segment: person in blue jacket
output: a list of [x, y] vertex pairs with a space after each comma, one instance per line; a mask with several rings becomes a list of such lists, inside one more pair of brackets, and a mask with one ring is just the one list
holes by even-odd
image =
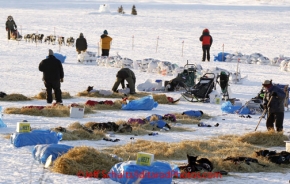
[[263, 84], [262, 83], [263, 86], [266, 90], [263, 100], [264, 109], [268, 110], [267, 111], [267, 115], [266, 126], [269, 131], [274, 130], [274, 122], [276, 127], [277, 132], [279, 132], [283, 131], [284, 110], [284, 103], [286, 95], [284, 91], [278, 87], [273, 85], [271, 80], [265, 80]]

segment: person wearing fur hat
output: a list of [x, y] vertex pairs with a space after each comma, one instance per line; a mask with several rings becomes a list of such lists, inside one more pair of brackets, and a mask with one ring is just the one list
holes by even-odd
[[78, 53], [79, 54], [80, 54], [82, 50], [84, 53], [87, 49], [87, 42], [85, 38], [84, 37], [83, 33], [80, 33], [79, 38], [77, 38], [76, 43], [76, 50]]
[[10, 37], [11, 33], [17, 30], [17, 26], [14, 20], [13, 21], [13, 17], [10, 15], [9, 15], [6, 22], [6, 30], [8, 33], [8, 40], [10, 40]]
[[52, 94], [52, 90], [54, 90], [57, 105], [58, 104], [62, 104], [62, 95], [61, 88], [60, 90], [61, 84], [59, 83], [63, 82], [64, 74], [63, 67], [61, 61], [56, 58], [53, 54], [54, 54], [52, 50], [50, 48], [48, 57], [40, 62], [39, 67], [39, 71], [43, 72], [43, 78], [44, 84], [46, 88], [46, 97], [47, 103], [52, 103], [53, 99]]
[[284, 91], [278, 87], [273, 85], [271, 80], [265, 80], [263, 84], [262, 84], [265, 89], [266, 89], [263, 100], [263, 106], [267, 111], [267, 115], [266, 126], [269, 131], [274, 130], [274, 122], [276, 127], [277, 132], [279, 132], [283, 131], [284, 110], [284, 103], [286, 95]]
[[203, 63], [204, 62], [206, 58], [209, 63], [210, 59], [210, 48], [213, 42], [212, 36], [210, 34], [208, 29], [204, 29], [201, 36], [200, 35], [200, 40], [202, 43], [203, 56], [202, 59]]
[[107, 30], [104, 30], [103, 34], [101, 36], [101, 41], [102, 55], [100, 56], [109, 56], [109, 52], [111, 44], [112, 39], [109, 35], [108, 37], [108, 33]]
[[125, 87], [124, 81], [126, 80], [128, 82], [130, 90], [130, 94], [136, 94], [135, 89], [136, 78], [134, 72], [128, 68], [121, 68], [117, 73], [116, 78], [117, 76], [116, 81], [113, 86], [112, 91], [117, 92], [119, 91], [117, 90], [120, 84], [122, 85], [122, 89], [126, 88]]

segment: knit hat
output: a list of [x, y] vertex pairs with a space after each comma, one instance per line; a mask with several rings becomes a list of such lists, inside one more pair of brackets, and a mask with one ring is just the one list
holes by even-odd
[[83, 36], [83, 33], [80, 33], [80, 36]]
[[54, 54], [52, 50], [50, 48], [49, 50], [49, 55], [53, 55]]
[[202, 31], [204, 32], [209, 32], [209, 30], [207, 28]]
[[107, 30], [104, 30], [103, 34], [107, 35], [108, 34]]
[[261, 85], [267, 85], [272, 84], [272, 82], [268, 80], [265, 80], [263, 84]]
[[266, 89], [271, 87], [272, 85], [272, 81], [268, 80], [265, 80], [263, 84], [262, 84]]

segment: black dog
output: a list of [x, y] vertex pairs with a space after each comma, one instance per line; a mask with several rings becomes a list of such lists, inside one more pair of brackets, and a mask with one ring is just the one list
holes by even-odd
[[187, 153], [188, 163], [186, 166], [179, 166], [179, 169], [187, 173], [196, 172], [204, 170], [208, 172], [211, 172], [213, 170], [213, 166], [211, 162], [206, 158], [202, 158], [197, 160], [197, 157], [199, 156], [189, 156]]
[[0, 97], [3, 98], [6, 96], [7, 96], [7, 94], [3, 92], [0, 92]]
[[92, 130], [100, 130], [109, 131], [113, 131], [115, 132], [119, 130], [119, 125], [118, 125], [114, 122], [109, 122], [105, 123], [94, 123], [91, 127]]
[[87, 90], [85, 91], [90, 92], [92, 89], [93, 91], [93, 86], [88, 86]]
[[277, 151], [262, 150], [258, 150], [260, 151], [256, 152], [256, 155], [259, 156], [267, 158], [270, 162], [275, 163], [280, 165], [281, 164], [289, 164], [290, 162], [290, 153], [286, 151], [282, 151], [279, 153], [275, 152]]
[[248, 165], [250, 165], [250, 162], [254, 163], [258, 163], [257, 164], [262, 166], [264, 167], [267, 165], [260, 164], [257, 159], [248, 157], [228, 157], [222, 161], [231, 161], [236, 164], [241, 164], [239, 163], [244, 162]]

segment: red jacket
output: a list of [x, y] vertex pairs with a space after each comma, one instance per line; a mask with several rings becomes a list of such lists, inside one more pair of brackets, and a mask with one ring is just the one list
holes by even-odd
[[203, 46], [209, 46], [207, 45], [211, 46], [213, 41], [213, 40], [210, 34], [208, 29], [204, 29], [202, 35], [200, 37], [200, 41], [201, 41]]

